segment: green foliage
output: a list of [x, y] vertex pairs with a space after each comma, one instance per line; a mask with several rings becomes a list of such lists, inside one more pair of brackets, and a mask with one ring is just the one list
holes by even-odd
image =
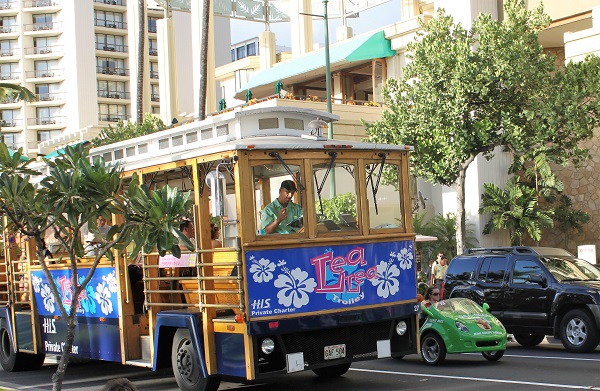
[[16, 98], [18, 100], [28, 102], [32, 102], [37, 100], [37, 97], [30, 90], [25, 87], [16, 84], [8, 83], [0, 83], [0, 99], [9, 96]]
[[459, 236], [464, 238], [464, 177], [469, 164], [479, 155], [490, 159], [496, 146], [504, 147], [519, 157], [531, 151], [548, 156], [551, 163], [566, 164], [570, 161], [578, 163], [587, 157], [587, 151], [578, 143], [591, 137], [593, 128], [600, 124], [600, 58], [591, 57], [580, 63], [570, 63], [558, 70], [554, 68], [555, 58], [544, 51], [538, 40], [538, 32], [545, 28], [551, 20], [540, 7], [528, 12], [523, 0], [506, 0], [505, 5], [505, 18], [501, 21], [492, 20], [490, 15], [480, 14], [468, 31], [440, 9], [430, 21], [424, 24], [417, 40], [408, 45], [409, 60], [400, 80], [388, 80], [384, 93], [387, 108], [380, 122], [365, 124], [370, 141], [413, 145], [415, 149], [411, 156], [413, 173], [430, 181], [456, 187]]
[[565, 234], [565, 248], [568, 239], [568, 235], [574, 231], [580, 234], [583, 230], [583, 225], [589, 222], [590, 219], [590, 215], [584, 211], [573, 209], [572, 205], [573, 205], [571, 198], [565, 195], [561, 195], [558, 200], [555, 212], [554, 220], [557, 224], [557, 228]]
[[484, 227], [483, 233], [488, 234], [500, 229], [505, 229], [509, 231], [511, 241], [511, 245], [522, 245], [523, 235], [527, 234], [533, 241], [541, 241], [541, 229], [553, 227], [553, 220], [554, 210], [550, 208], [544, 208], [539, 205], [535, 189], [519, 182], [520, 178], [515, 175], [506, 185], [504, 190], [493, 184], [484, 184], [484, 192], [482, 196], [482, 205], [478, 213], [490, 213], [491, 217]]
[[[425, 257], [442, 252], [450, 259], [457, 254], [456, 233], [456, 216], [450, 212], [445, 216], [438, 214], [426, 222], [425, 219], [426, 213], [418, 213], [413, 218], [414, 232], [418, 234], [437, 237], [438, 241], [422, 242], [416, 243], [417, 248], [423, 255], [423, 265], [427, 265], [428, 261]], [[468, 224], [467, 229], [467, 234], [465, 240], [465, 245], [467, 248], [476, 247], [478, 242], [474, 235], [474, 231], [472, 228], [472, 224]]]
[[[330, 199], [322, 199], [322, 212], [326, 219], [330, 219], [336, 223], [342, 223], [339, 217], [341, 213], [348, 214], [352, 214], [353, 217], [356, 217], [356, 195], [349, 192], [344, 194], [338, 195]], [[317, 212], [321, 212], [318, 206], [317, 207]]]
[[[133, 242], [132, 258], [143, 248], [147, 251], [156, 251], [162, 255], [170, 251], [176, 256], [180, 255], [177, 235], [183, 236], [177, 227], [183, 217], [189, 215], [192, 205], [189, 192], [183, 194], [168, 186], [152, 191], [134, 175], [123, 192], [122, 169], [116, 165], [109, 165], [101, 158], [89, 159], [88, 152], [83, 145], [68, 146], [55, 160], [44, 159], [49, 168], [46, 175], [28, 168], [29, 161], [22, 162], [20, 149], [11, 157], [5, 144], [0, 142], [0, 213], [7, 217], [9, 224], [6, 228], [12, 232], [18, 232], [36, 242], [38, 259], [48, 281], [53, 280], [43, 255], [45, 231], [49, 229], [66, 250], [72, 274], [72, 302], [69, 310], [60, 304], [61, 319], [67, 324], [66, 342], [59, 368], [53, 377], [56, 389], [60, 389], [62, 375], [69, 359], [75, 327], [79, 296], [89, 282], [101, 258], [105, 256], [112, 260]], [[77, 261], [85, 254], [80, 237], [81, 228], [87, 223], [90, 232], [100, 234], [96, 221], [99, 214], [109, 218], [111, 213], [119, 216], [106, 235], [106, 240], [98, 250], [83, 281], [79, 278]], [[54, 297], [60, 297], [56, 284], [49, 284]], [[41, 180], [34, 186], [30, 174], [34, 174]]]
[[109, 125], [109, 127], [102, 130], [96, 138], [92, 139], [92, 143], [94, 147], [97, 147], [114, 143], [116, 142], [130, 139], [144, 135], [150, 134], [167, 129], [167, 127], [162, 120], [156, 117], [150, 113], [146, 113], [143, 122], [140, 124], [132, 122], [124, 122], [120, 120], [115, 127]]

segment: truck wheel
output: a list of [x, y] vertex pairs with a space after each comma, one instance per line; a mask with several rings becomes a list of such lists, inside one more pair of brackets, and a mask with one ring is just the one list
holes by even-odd
[[180, 389], [184, 391], [217, 391], [221, 380], [221, 376], [215, 375], [203, 377], [198, 354], [194, 348], [190, 336], [189, 330], [180, 328], [174, 335], [172, 349], [172, 367], [176, 381]]
[[23, 369], [23, 353], [18, 353], [14, 351], [13, 346], [10, 339], [10, 335], [8, 330], [5, 326], [0, 329], [0, 364], [5, 371], [10, 372], [14, 372], [19, 371]]
[[351, 365], [351, 363], [346, 363], [320, 368], [314, 369], [313, 371], [317, 376], [325, 378], [331, 378], [338, 377], [343, 375], [347, 372]]
[[525, 347], [533, 347], [538, 345], [544, 340], [545, 336], [544, 334], [530, 334], [525, 333], [521, 334], [515, 334], [513, 335], [516, 341], [521, 345]]
[[563, 345], [569, 352], [591, 352], [597, 347], [600, 339], [599, 333], [593, 320], [586, 311], [579, 309], [575, 309], [568, 312], [561, 321], [560, 326], [560, 338]]
[[444, 343], [440, 336], [434, 333], [429, 333], [424, 336], [421, 341], [421, 355], [425, 362], [429, 365], [436, 366], [440, 364], [445, 360], [446, 352], [446, 348]]
[[500, 350], [496, 351], [492, 351], [482, 352], [483, 357], [487, 360], [490, 361], [497, 361], [501, 359], [505, 351], [503, 350]]

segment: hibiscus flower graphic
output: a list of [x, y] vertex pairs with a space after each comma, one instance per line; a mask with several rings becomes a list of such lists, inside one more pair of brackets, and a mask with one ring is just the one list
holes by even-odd
[[96, 290], [96, 301], [100, 304], [101, 310], [106, 316], [113, 311], [113, 308], [111, 300], [111, 293], [108, 287], [104, 283], [98, 284]]
[[409, 251], [409, 248], [402, 248], [398, 254], [396, 256], [399, 262], [399, 264], [400, 268], [404, 270], [408, 269], [412, 267], [413, 258], [414, 258], [412, 251]]
[[49, 313], [53, 313], [55, 310], [55, 299], [50, 288], [48, 284], [43, 284], [41, 287], [41, 291], [40, 293], [43, 300], [44, 307]]
[[308, 273], [298, 268], [296, 268], [290, 271], [287, 267], [282, 267], [284, 273], [279, 275], [276, 281], [274, 282], [274, 286], [280, 289], [277, 295], [279, 304], [289, 307], [293, 305], [296, 308], [300, 308], [309, 303], [310, 299], [308, 293], [312, 293], [317, 284], [313, 278], [308, 278]]
[[35, 275], [32, 275], [32, 282], [33, 288], [35, 293], [40, 293], [40, 287], [42, 280], [41, 278]]
[[395, 295], [399, 290], [399, 282], [397, 278], [400, 274], [399, 268], [394, 264], [381, 261], [377, 267], [377, 276], [369, 281], [377, 288], [377, 295], [383, 298], [387, 298], [391, 295]]
[[269, 282], [273, 277], [273, 272], [276, 268], [275, 264], [268, 259], [262, 258], [258, 261], [253, 258], [251, 260], [252, 264], [249, 270], [253, 275], [253, 280], [258, 283]]
[[109, 274], [105, 276], [102, 277], [103, 281], [105, 281], [108, 286], [109, 291], [113, 293], [117, 293], [117, 283], [115, 271], [114, 271]]

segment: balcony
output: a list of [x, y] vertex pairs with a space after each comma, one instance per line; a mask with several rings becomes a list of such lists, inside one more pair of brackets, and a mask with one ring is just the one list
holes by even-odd
[[9, 80], [19, 80], [21, 77], [21, 73], [19, 72], [12, 72], [10, 73], [4, 73], [0, 74], [0, 80], [4, 80], [2, 81]]
[[150, 71], [150, 78], [153, 79], [159, 79], [159, 72], [157, 71]]
[[62, 69], [52, 69], [48, 70], [40, 70], [30, 71], [26, 72], [26, 78], [50, 78], [63, 77], [64, 75], [64, 70]]
[[151, 101], [154, 102], [160, 102], [160, 95], [158, 94], [151, 94]]
[[1, 99], [0, 100], [0, 104], [6, 104], [19, 103], [20, 101], [17, 97], [13, 96], [5, 96]]
[[22, 126], [23, 122], [23, 120], [21, 119], [2, 119], [4, 120], [0, 120], [0, 127], [4, 128], [11, 127], [18, 127]]
[[158, 50], [154, 48], [150, 48], [149, 51], [149, 55], [152, 56], [157, 56], [158, 54]]
[[127, 119], [127, 115], [109, 114], [100, 114], [99, 117], [99, 121], [109, 122], [113, 122], [124, 121]]
[[2, 50], [0, 53], [0, 57], [8, 57], [16, 55], [15, 52], [18, 51], [18, 48], [11, 48], [13, 49]]
[[125, 0], [94, 0], [95, 4], [96, 3], [111, 5], [125, 6], [127, 5]]
[[32, 0], [28, 1], [24, 1], [24, 8], [29, 8], [48, 7], [59, 6], [62, 4], [61, 3], [55, 0]]
[[0, 11], [4, 10], [17, 9], [18, 9], [18, 1], [9, 1], [3, 0], [5, 1], [0, 1]]
[[95, 19], [94, 21], [94, 25], [100, 27], [104, 27], [114, 29], [127, 29], [127, 24], [126, 22], [118, 21], [113, 21], [101, 19]]
[[13, 25], [11, 26], [0, 26], [0, 34], [18, 33], [19, 31], [19, 26]]
[[27, 24], [24, 25], [25, 29], [26, 32], [30, 32], [49, 31], [58, 29], [62, 28], [62, 22], [45, 22], [41, 23]]
[[113, 75], [118, 76], [128, 76], [129, 74], [129, 69], [127, 68], [123, 68], [107, 67], [97, 66], [96, 72], [99, 74]]
[[25, 48], [24, 53], [26, 55], [36, 55], [59, 54], [63, 54], [63, 46], [61, 45], [54, 45], [50, 46], [34, 47]]
[[28, 125], [33, 126], [48, 126], [60, 124], [64, 124], [65, 118], [66, 117], [58, 116], [54, 116], [50, 117], [41, 117], [29, 118], [27, 119]]
[[123, 53], [127, 52], [128, 48], [126, 45], [113, 44], [109, 44], [97, 42], [96, 45], [96, 50], [101, 50], [111, 52], [118, 52]]
[[130, 94], [129, 92], [121, 91], [98, 90], [97, 96], [101, 98], [118, 99], [128, 99], [130, 98]]
[[64, 100], [64, 93], [60, 92], [62, 93], [40, 93], [36, 94], [37, 101], [40, 102], [48, 102], [60, 100]]

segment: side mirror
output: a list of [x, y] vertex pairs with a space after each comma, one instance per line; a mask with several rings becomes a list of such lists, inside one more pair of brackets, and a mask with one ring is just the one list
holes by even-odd
[[536, 273], [532, 273], [528, 275], [527, 281], [534, 283], [536, 283], [542, 286], [546, 286], [546, 278], [542, 274]]
[[225, 200], [226, 188], [226, 183], [225, 176], [221, 173], [216, 170], [210, 172], [206, 177], [206, 185], [210, 188], [211, 192], [211, 213], [213, 217], [222, 216], [226, 216], [226, 204]]
[[483, 303], [482, 307], [484, 311], [489, 312], [489, 305], [487, 303]]

